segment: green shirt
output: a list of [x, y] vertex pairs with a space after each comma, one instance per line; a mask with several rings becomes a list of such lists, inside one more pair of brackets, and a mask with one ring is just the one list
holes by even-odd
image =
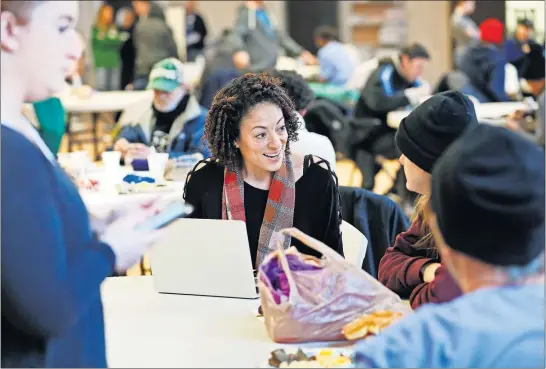
[[104, 32], [95, 27], [94, 26], [92, 33], [92, 44], [95, 68], [120, 68], [120, 49], [124, 41], [127, 39], [128, 35], [124, 33], [119, 32], [115, 27], [111, 27], [108, 31]]

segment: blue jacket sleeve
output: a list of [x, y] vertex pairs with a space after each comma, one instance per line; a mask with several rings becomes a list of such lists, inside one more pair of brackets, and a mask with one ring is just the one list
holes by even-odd
[[[63, 235], [63, 228], [69, 226], [63, 223], [59, 215], [60, 208], [53, 179], [42, 159], [36, 152], [32, 161], [30, 154], [15, 158], [3, 153], [2, 158], [2, 168], [10, 167], [9, 176], [2, 176], [2, 232], [1, 236], [2, 252], [1, 266], [2, 298], [9, 302], [10, 309], [3, 309], [3, 313], [17, 328], [38, 336], [55, 336], [72, 327], [87, 310], [100, 293], [100, 286], [103, 280], [113, 273], [115, 257], [111, 249], [97, 240], [89, 229], [88, 244], [67, 246], [67, 241]], [[65, 201], [64, 207], [77, 205]], [[87, 221], [87, 215], [82, 215], [82, 221]], [[14, 159], [17, 165], [8, 163]]]
[[206, 158], [210, 157], [210, 152], [204, 140], [203, 141], [205, 126], [206, 114], [206, 110], [202, 108], [202, 114], [184, 125], [183, 131], [177, 139], [172, 144], [171, 153], [170, 151], [171, 156], [177, 156], [187, 154], [201, 153]]
[[394, 69], [390, 64], [382, 67], [371, 76], [363, 90], [360, 97], [368, 106], [371, 109], [378, 114], [386, 114], [404, 107], [410, 104], [409, 100], [405, 95], [403, 91], [394, 91], [391, 80]]
[[491, 91], [495, 96], [496, 100], [499, 102], [503, 102], [510, 101], [510, 99], [507, 95], [505, 91], [505, 64], [504, 60], [497, 60], [494, 68], [492, 72], [490, 80], [489, 87]]
[[142, 143], [147, 145], [149, 144], [146, 139], [143, 131], [140, 125], [124, 125], [121, 129], [116, 139], [117, 140], [124, 138], [131, 143]]

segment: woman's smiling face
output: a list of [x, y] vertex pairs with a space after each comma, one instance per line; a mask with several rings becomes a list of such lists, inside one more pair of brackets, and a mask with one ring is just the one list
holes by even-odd
[[258, 104], [254, 107], [241, 119], [240, 132], [237, 142], [245, 167], [253, 167], [272, 172], [279, 170], [282, 165], [285, 153], [288, 136], [282, 111], [277, 105], [267, 102]]

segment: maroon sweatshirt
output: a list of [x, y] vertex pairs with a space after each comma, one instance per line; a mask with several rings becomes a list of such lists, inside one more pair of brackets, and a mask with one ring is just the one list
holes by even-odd
[[424, 236], [420, 233], [420, 222], [413, 222], [408, 230], [398, 235], [393, 246], [387, 249], [380, 262], [378, 274], [379, 280], [390, 289], [400, 295], [401, 298], [408, 298], [413, 309], [430, 302], [436, 303], [450, 301], [462, 293], [444, 265], [436, 270], [434, 282], [426, 283], [421, 279], [420, 270], [425, 263], [441, 261], [425, 248], [418, 248], [413, 246]]

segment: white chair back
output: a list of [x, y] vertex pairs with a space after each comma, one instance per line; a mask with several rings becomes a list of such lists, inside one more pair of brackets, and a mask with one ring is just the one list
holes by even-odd
[[353, 264], [358, 267], [361, 268], [366, 254], [368, 242], [367, 238], [357, 229], [349, 223], [342, 221], [341, 228], [343, 244], [345, 259]]
[[378, 68], [379, 61], [376, 57], [371, 59], [357, 65], [354, 72], [345, 86], [349, 89], [358, 90], [360, 91], [365, 85], [368, 79], [373, 72]]
[[505, 91], [508, 96], [516, 96], [520, 93], [521, 89], [520, 88], [520, 84], [517, 70], [515, 66], [509, 63], [505, 63]]
[[279, 56], [276, 64], [275, 69], [279, 70], [283, 70], [292, 71], [296, 70], [298, 65], [298, 61], [294, 58], [289, 57], [285, 56]]

